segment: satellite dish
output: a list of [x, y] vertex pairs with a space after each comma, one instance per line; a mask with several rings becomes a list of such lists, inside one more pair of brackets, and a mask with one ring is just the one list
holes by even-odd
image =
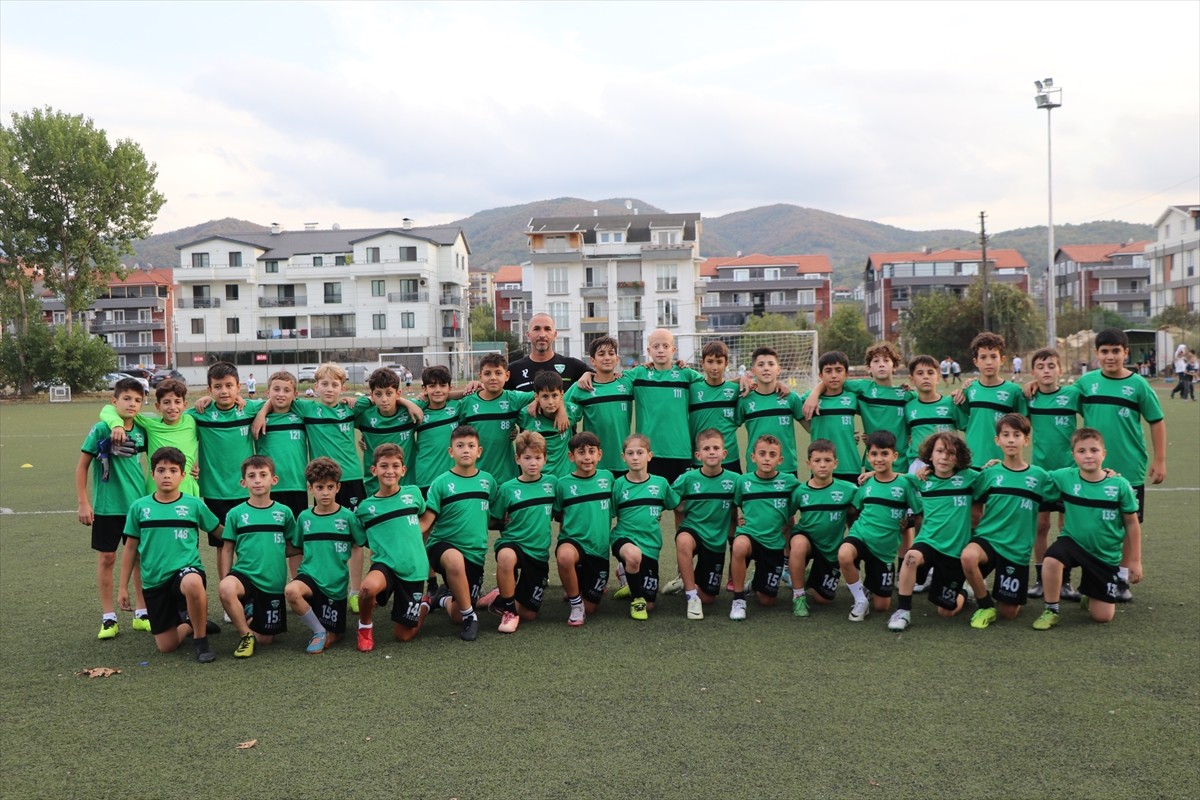
[[626, 200], [625, 203], [625, 207], [627, 210], [631, 210], [633, 206], [632, 201], [630, 200]]

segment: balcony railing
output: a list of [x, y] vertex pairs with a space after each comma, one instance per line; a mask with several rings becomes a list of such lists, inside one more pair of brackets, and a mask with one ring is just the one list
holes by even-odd
[[417, 292], [391, 292], [387, 294], [387, 301], [394, 303], [406, 302], [407, 303], [428, 302], [430, 294], [426, 291], [419, 291]]
[[162, 329], [166, 326], [163, 318], [140, 321], [136, 320], [130, 321], [103, 321], [97, 320], [92, 322], [90, 329], [93, 333], [103, 333], [121, 331], [134, 331]]
[[462, 329], [451, 326], [442, 326], [442, 338], [457, 338], [462, 336]]
[[463, 304], [463, 295], [460, 293], [442, 293], [440, 297], [440, 305], [454, 305], [458, 306]]
[[113, 349], [122, 354], [141, 353], [156, 353], [165, 352], [165, 343], [148, 343], [126, 342], [119, 344], [112, 344]]
[[191, 298], [183, 298], [178, 300], [177, 303], [180, 308], [191, 309], [212, 309], [221, 307], [221, 299], [209, 297], [195, 297]]
[[310, 338], [352, 338], [356, 336], [356, 329], [353, 327], [330, 327], [326, 328], [315, 328], [311, 329]]
[[308, 329], [260, 329], [256, 331], [256, 338], [265, 340], [268, 339], [294, 339], [307, 338], [308, 333]]
[[297, 297], [263, 297], [259, 298], [258, 303], [259, 307], [266, 308], [280, 308], [303, 307], [307, 305], [307, 300], [306, 296], [299, 296]]

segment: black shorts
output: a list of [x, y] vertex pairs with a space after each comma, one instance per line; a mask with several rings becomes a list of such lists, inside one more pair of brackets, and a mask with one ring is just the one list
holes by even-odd
[[106, 553], [115, 553], [118, 547], [124, 540], [123, 533], [126, 517], [122, 515], [98, 515], [94, 515], [91, 530], [91, 548], [96, 551]]
[[181, 570], [165, 583], [155, 587], [145, 587], [143, 592], [152, 633], [156, 635], [172, 631], [181, 624], [188, 621], [187, 602], [181, 590], [181, 581], [189, 574], [198, 574], [206, 587], [206, 577], [203, 570], [192, 567], [188, 567]]
[[347, 599], [333, 600], [323, 593], [311, 577], [303, 573], [299, 573], [295, 580], [305, 585], [310, 591], [308, 602], [321, 624], [327, 631], [339, 634], [344, 633], [346, 627]]
[[974, 537], [969, 541], [982, 549], [988, 562], [979, 566], [984, 579], [994, 571], [996, 575], [991, 592], [996, 601], [1008, 605], [1021, 606], [1027, 603], [1029, 570], [1027, 564], [1018, 564], [1008, 560], [997, 554], [990, 542]]
[[683, 474], [691, 468], [691, 458], [669, 458], [656, 456], [649, 461], [648, 470], [650, 474], [661, 476], [672, 484]]
[[514, 599], [524, 607], [535, 613], [539, 611], [544, 600], [545, 589], [548, 583], [549, 567], [548, 562], [532, 558], [514, 543], [501, 542], [496, 545], [496, 554], [505, 549], [511, 550], [515, 553], [517, 560], [515, 571], [516, 583]]
[[[477, 601], [482, 592], [484, 565], [473, 563], [464, 557], [465, 571], [469, 586], [470, 596], [472, 604]], [[448, 551], [452, 550], [460, 552], [455, 546], [447, 542], [438, 542], [431, 545], [426, 549], [431, 568], [445, 580], [446, 576], [444, 568], [441, 564], [441, 557]]]
[[421, 601], [424, 595], [424, 581], [406, 581], [399, 579], [391, 568], [382, 564], [374, 564], [368, 572], [378, 572], [385, 577], [385, 588], [376, 595], [376, 603], [380, 606], [386, 606], [393, 593], [396, 595], [391, 612], [392, 621], [409, 629], [416, 628], [420, 622], [420, 611]]
[[864, 541], [857, 537], [849, 536], [844, 539], [843, 545], [848, 544], [854, 547], [856, 552], [853, 562], [864, 564], [866, 575], [865, 587], [873, 594], [879, 596], [891, 596], [895, 586], [895, 564], [890, 560], [886, 562], [876, 558], [870, 551]]
[[934, 548], [925, 541], [913, 545], [912, 549], [922, 553], [924, 570], [933, 569], [933, 575], [927, 591], [929, 601], [939, 607], [954, 611], [958, 607], [958, 595], [965, 595], [963, 570], [960, 559], [947, 556]]
[[595, 604], [601, 601], [607, 584], [609, 572], [609, 561], [606, 557], [592, 556], [587, 554], [582, 545], [568, 538], [564, 539], [560, 538], [555, 551], [569, 545], [577, 554], [575, 569], [582, 597], [589, 602]]
[[274, 594], [266, 593], [256, 586], [250, 578], [235, 569], [231, 569], [229, 576], [235, 577], [243, 586], [241, 601], [248, 614], [247, 622], [251, 630], [265, 636], [273, 636], [287, 631], [286, 608], [283, 594]]
[[271, 498], [285, 506], [291, 510], [294, 517], [298, 518], [301, 512], [309, 508], [308, 492], [304, 490], [302, 491], [283, 491], [271, 493]]
[[[636, 574], [640, 577], [642, 597], [651, 604], [656, 601], [659, 583], [659, 560], [647, 556], [643, 552], [640, 568]], [[626, 544], [633, 544], [629, 538], [619, 538], [612, 544], [612, 551], [615, 558], [624, 566], [624, 562], [619, 553], [620, 549]], [[631, 578], [630, 573], [626, 569], [626, 577]]]
[[340, 505], [348, 508], [353, 511], [357, 508], [358, 504], [366, 497], [366, 493], [364, 483], [362, 479], [342, 480], [336, 498], [336, 502]]
[[681, 528], [676, 534], [676, 540], [680, 535], [687, 534], [695, 543], [694, 553], [696, 561], [694, 573], [699, 591], [707, 596], [716, 597], [720, 592], [725, 564], [725, 550], [715, 551], [706, 548], [697, 534], [685, 528]]
[[805, 583], [805, 588], [814, 591], [824, 599], [834, 600], [840, 580], [840, 569], [836, 561], [829, 561], [820, 553], [806, 532], [799, 530], [793, 530], [792, 537], [801, 536], [808, 540], [809, 545], [805, 560], [812, 565]]
[[1046, 551], [1045, 558], [1054, 558], [1064, 564], [1064, 573], [1077, 566], [1081, 568], [1082, 580], [1078, 588], [1081, 593], [1094, 600], [1110, 603], [1116, 603], [1119, 587], [1118, 565], [1109, 565], [1102, 562], [1068, 536], [1060, 536]]
[[[752, 537], [742, 534], [738, 534], [750, 539], [751, 545], [751, 551], [747, 561], [748, 565], [752, 560], [755, 564], [755, 570], [752, 582], [752, 591], [772, 597], [777, 596], [785, 558], [785, 552], [783, 548], [777, 549], [767, 548]], [[740, 590], [738, 586], [734, 590]]]
[[[220, 499], [204, 498], [204, 503], [217, 519], [220, 525], [224, 525], [229, 511], [238, 505], [245, 501], [245, 499]], [[208, 532], [208, 542], [210, 546], [217, 548], [223, 547], [224, 539], [212, 532]]]
[[1065, 513], [1065, 507], [1064, 503], [1061, 499], [1056, 501], [1039, 503], [1038, 509], [1039, 513], [1047, 512], [1051, 513], [1055, 512], [1060, 513]]

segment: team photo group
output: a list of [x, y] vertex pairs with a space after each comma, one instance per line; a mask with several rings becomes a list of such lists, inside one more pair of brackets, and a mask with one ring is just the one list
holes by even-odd
[[[645, 353], [622, 353], [611, 336], [591, 340], [588, 363], [554, 353], [554, 321], [540, 313], [529, 322], [530, 354], [511, 364], [498, 352], [480, 358], [476, 379], [455, 387], [447, 366], [426, 365], [416, 395], [391, 368], [371, 372], [364, 393], [349, 392], [345, 368], [329, 362], [317, 368], [312, 392], [298, 393], [296, 376], [280, 370], [252, 389], [229, 362], [212, 363], [200, 398], [181, 381], [167, 378], [150, 393], [138, 379], [120, 380], [83, 444], [76, 472], [79, 523], [90, 527], [101, 613], [99, 640], [113, 639], [124, 624], [151, 634], [161, 653], [189, 645], [200, 663], [215, 660], [208, 596], [213, 588], [235, 633], [231, 655], [246, 658], [292, 626], [305, 630], [307, 654], [319, 654], [348, 634], [359, 651], [374, 651], [377, 620], [400, 643], [417, 638], [430, 614], [443, 613], [462, 640], [475, 641], [486, 618], [506, 635], [529, 623], [582, 626], [596, 613], [648, 620], [661, 593], [684, 595], [681, 625], [720, 616], [736, 621], [789, 598], [793, 624], [833, 624], [839, 587], [846, 584], [851, 624], [879, 615], [881, 629], [900, 633], [913, 625], [913, 595], [924, 593], [940, 617], [964, 616], [972, 629], [1016, 622], [1023, 606], [1041, 598], [1022, 625], [1043, 632], [1060, 623], [1110, 622], [1142, 577], [1141, 544], [1147, 485], [1164, 481], [1166, 434], [1161, 405], [1146, 379], [1129, 368], [1129, 341], [1118, 328], [1096, 334], [1093, 369], [1072, 379], [1053, 348], [1018, 357], [992, 332], [973, 337], [966, 381], [951, 383], [942, 354], [918, 355], [904, 363], [895, 344], [879, 341], [863, 353], [821, 352], [813, 389], [796, 392], [775, 349], [759, 346], [741, 371], [720, 339], [709, 341], [685, 365], [668, 330], [650, 332]], [[215, 550], [215, 582], [202, 565], [205, 547]], [[869, 377], [850, 378], [851, 363], [865, 364]], [[495, 574], [484, 574], [491, 549]], [[552, 570], [562, 588], [548, 589]]]

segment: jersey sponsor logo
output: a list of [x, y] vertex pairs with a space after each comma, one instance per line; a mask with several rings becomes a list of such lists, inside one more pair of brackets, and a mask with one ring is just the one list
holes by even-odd
[[873, 398], [877, 398], [878, 396], [878, 388], [874, 386], [873, 386], [871, 390], [871, 397]]
[[145, 507], [141, 509], [141, 516], [143, 520], [149, 520], [151, 512], [151, 508]]
[[1004, 481], [1004, 476], [1001, 474], [996, 476], [995, 481], [995, 486], [999, 487], [1003, 485]]
[[306, 519], [303, 523], [303, 530], [305, 534], [311, 532], [311, 527], [312, 523], [311, 520]]
[[750, 401], [747, 405], [748, 409], [750, 412], [754, 412], [756, 409], [756, 402], [754, 401]]
[[692, 482], [692, 492], [699, 494], [701, 485], [699, 482]]
[[578, 487], [574, 485], [572, 485], [568, 488], [570, 489], [570, 494], [573, 496], [577, 496]]
[[801, 503], [805, 505], [809, 504], [810, 500], [810, 496], [807, 494], [803, 494], [801, 497]]
[[450, 482], [446, 484], [448, 489], [451, 494], [456, 493], [456, 486], [454, 482]]
[[1089, 388], [1089, 393], [1094, 395], [1098, 393], [1099, 389], [1099, 384], [1092, 384]]
[[629, 490], [624, 490], [622, 493], [622, 498], [621, 496], [622, 501], [625, 501], [629, 499]]
[[245, 525], [249, 525], [249, 513], [245, 513], [240, 515], [241, 520], [241, 524]]
[[528, 369], [523, 369], [521, 372], [523, 378], [528, 378]]
[[377, 427], [379, 423], [379, 417], [370, 417], [369, 422], [372, 427]]
[[479, 405], [477, 404], [472, 404], [472, 412], [470, 412], [474, 415], [479, 413]]
[[513, 489], [512, 491], [513, 499], [516, 501], [520, 501], [522, 498], [522, 489]]

